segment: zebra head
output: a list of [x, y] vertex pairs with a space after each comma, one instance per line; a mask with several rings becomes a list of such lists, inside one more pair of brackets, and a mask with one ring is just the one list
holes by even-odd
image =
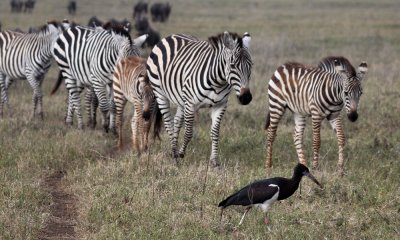
[[366, 62], [362, 62], [359, 66], [357, 72], [354, 71], [354, 67], [352, 72], [344, 68], [339, 62], [335, 61], [335, 65], [336, 71], [341, 73], [343, 77], [343, 82], [342, 99], [343, 97], [347, 116], [350, 121], [355, 122], [358, 117], [357, 109], [359, 104], [359, 100], [362, 94], [362, 87], [361, 83], [368, 69]]
[[145, 120], [147, 121], [150, 119], [151, 115], [155, 102], [155, 96], [153, 92], [149, 78], [145, 75], [141, 75], [138, 79], [139, 79], [139, 92], [140, 92], [143, 103], [142, 115]]
[[250, 103], [252, 99], [252, 95], [249, 88], [249, 84], [250, 80], [252, 64], [250, 52], [250, 45], [251, 39], [250, 35], [246, 32], [242, 38], [235, 35], [233, 36], [227, 32], [224, 32], [223, 41], [226, 50], [225, 55], [225, 74], [228, 84], [234, 88], [236, 95], [242, 105], [246, 105]]

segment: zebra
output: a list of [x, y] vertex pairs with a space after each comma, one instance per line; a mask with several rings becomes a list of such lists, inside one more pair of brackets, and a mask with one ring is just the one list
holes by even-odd
[[265, 128], [267, 131], [267, 141], [266, 145], [267, 151], [266, 165], [267, 175], [270, 171], [272, 166], [272, 145], [275, 138], [278, 125], [281, 118], [288, 107], [294, 114], [295, 127], [294, 132], [294, 143], [300, 163], [306, 164], [306, 161], [303, 150], [303, 135], [306, 123], [306, 117], [310, 115], [312, 120], [313, 140], [313, 159], [312, 166], [317, 169], [318, 165], [320, 144], [320, 134], [321, 122], [326, 118], [335, 132], [336, 132], [339, 149], [338, 171], [341, 176], [344, 172], [344, 149], [345, 141], [343, 128], [340, 113], [344, 106], [349, 120], [353, 122], [358, 118], [357, 110], [362, 90], [362, 81], [368, 69], [366, 62], [362, 62], [359, 66], [357, 72], [348, 60], [342, 57], [327, 57], [321, 61], [317, 67], [311, 67], [298, 63], [291, 62], [283, 64], [274, 73], [269, 82], [268, 87], [269, 109], [266, 120]]
[[0, 33], [0, 88], [1, 92], [0, 115], [3, 118], [3, 108], [5, 103], [9, 108], [7, 91], [13, 79], [27, 79], [33, 90], [33, 118], [37, 114], [43, 120], [42, 95], [41, 85], [45, 75], [48, 71], [51, 65], [52, 51], [51, 52], [52, 46], [58, 36], [63, 30], [66, 25], [66, 21], [62, 24], [54, 21], [50, 21], [45, 25], [36, 33], [22, 33], [11, 31], [5, 31]]
[[[249, 88], [252, 64], [250, 49], [251, 34], [246, 33], [241, 37], [235, 33], [224, 32], [215, 36], [209, 37], [207, 42], [185, 34], [174, 34], [161, 40], [152, 50], [147, 61], [147, 71], [159, 106], [172, 148], [172, 155], [177, 162], [178, 157], [184, 158], [186, 148], [192, 137], [194, 114], [198, 109], [207, 107], [211, 108], [211, 117], [212, 121], [211, 134], [212, 146], [210, 160], [214, 166], [218, 166], [218, 148], [220, 124], [228, 104], [228, 98], [232, 87], [242, 106], [251, 103], [252, 95]], [[184, 121], [185, 131], [183, 144], [178, 153], [177, 146], [178, 135]], [[172, 121], [171, 117], [170, 101], [177, 105], [176, 115]]]
[[138, 47], [144, 42], [146, 36], [141, 36], [132, 41], [130, 36], [127, 32], [126, 26], [106, 24], [102, 27], [91, 28], [79, 26], [72, 26], [67, 30], [62, 33], [56, 41], [53, 49], [53, 53], [58, 64], [69, 93], [68, 107], [66, 121], [67, 126], [72, 124], [73, 111], [77, 114], [79, 130], [83, 128], [82, 115], [80, 109], [80, 93], [85, 86], [96, 95], [96, 98], [103, 116], [103, 127], [106, 132], [109, 128], [109, 121], [108, 117], [111, 101], [111, 86], [115, 64], [122, 58], [132, 55], [139, 55], [139, 51]]
[[146, 151], [148, 147], [148, 138], [152, 122], [154, 122], [154, 135], [157, 136], [160, 130], [160, 126], [162, 118], [157, 110], [155, 97], [146, 71], [146, 59], [134, 56], [130, 56], [118, 62], [115, 69], [113, 81], [113, 93], [116, 115], [116, 124], [118, 131], [118, 148], [122, 149], [123, 145], [122, 138], [123, 112], [127, 101], [133, 103], [134, 107], [134, 114], [131, 121], [133, 147], [140, 154], [143, 150]]

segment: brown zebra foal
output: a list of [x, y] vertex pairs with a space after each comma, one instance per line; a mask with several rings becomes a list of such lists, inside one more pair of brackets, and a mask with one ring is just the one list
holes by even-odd
[[130, 56], [117, 63], [114, 74], [113, 83], [113, 90], [116, 115], [116, 126], [118, 130], [118, 146], [121, 150], [123, 146], [122, 136], [123, 112], [127, 101], [133, 103], [134, 107], [134, 114], [131, 121], [133, 147], [139, 154], [143, 151], [147, 150], [148, 146], [148, 137], [150, 129], [156, 113], [156, 103], [152, 89], [146, 71], [146, 60], [139, 57]]
[[311, 117], [312, 121], [313, 141], [313, 159], [312, 166], [317, 169], [319, 157], [321, 121], [327, 119], [336, 133], [339, 147], [338, 171], [341, 176], [343, 174], [344, 160], [344, 148], [345, 140], [343, 128], [340, 116], [340, 112], [344, 107], [350, 121], [355, 122], [358, 116], [357, 111], [360, 97], [362, 93], [362, 80], [367, 71], [367, 64], [363, 61], [356, 72], [355, 69], [345, 57], [327, 57], [321, 61], [318, 67], [309, 67], [299, 63], [288, 63], [284, 64], [277, 69], [271, 78], [268, 84], [269, 111], [267, 116], [265, 128], [267, 131], [267, 150], [266, 169], [268, 175], [272, 166], [272, 145], [275, 138], [278, 125], [281, 118], [287, 109], [291, 110], [294, 114], [295, 127], [294, 134], [294, 143], [300, 163], [306, 165], [306, 161], [303, 150], [303, 136], [307, 117]]

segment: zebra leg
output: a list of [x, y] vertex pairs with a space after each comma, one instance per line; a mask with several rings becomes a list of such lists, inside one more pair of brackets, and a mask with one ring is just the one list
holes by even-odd
[[133, 147], [137, 152], [140, 156], [141, 150], [141, 146], [140, 148], [141, 142], [140, 142], [142, 131], [142, 124], [141, 122], [142, 118], [141, 114], [142, 112], [142, 108], [140, 102], [136, 102], [135, 100], [134, 105], [134, 115], [132, 118], [131, 124], [132, 130], [132, 137]]
[[[278, 129], [279, 122], [285, 111], [285, 108], [280, 106], [277, 108], [279, 106], [275, 106], [277, 107], [273, 109], [270, 109], [270, 111], [267, 117], [271, 118], [269, 119], [269, 125], [267, 129], [267, 137], [266, 148], [267, 156], [265, 166], [266, 171], [267, 175], [270, 175], [272, 167], [272, 159], [273, 143], [275, 139], [276, 135], [277, 127]], [[271, 102], [269, 106], [272, 106]]]
[[[138, 106], [137, 107], [135, 103], [135, 112], [133, 116], [131, 121], [132, 135], [132, 144], [133, 150], [134, 148], [139, 156], [140, 154], [140, 122], [139, 124], [140, 118], [140, 106]], [[137, 108], [139, 107], [139, 109]]]
[[[177, 109], [174, 119], [173, 140], [174, 138], [172, 145], [173, 143], [173, 150], [175, 147], [175, 152], [177, 148], [177, 143], [179, 135], [180, 130], [183, 124], [184, 116], [184, 109], [180, 106], [178, 106]], [[184, 156], [184, 152], [182, 156], [179, 151], [179, 158], [180, 157], [183, 158]], [[177, 159], [178, 155], [174, 155], [175, 159], [176, 157]]]
[[173, 134], [174, 128], [174, 124], [171, 118], [171, 112], [170, 103], [169, 99], [155, 92], [156, 96], [156, 100], [158, 104], [159, 108], [160, 111], [163, 117], [164, 125], [166, 130], [168, 134], [172, 149], [172, 155], [176, 160], [178, 157], [176, 143], [177, 139], [175, 138], [174, 137], [174, 132]]
[[[76, 88], [74, 89], [70, 89], [70, 104], [75, 112], [77, 117], [78, 125], [78, 129], [83, 129], [83, 119], [81, 111], [81, 107], [80, 98], [81, 89], [80, 88]], [[66, 119], [66, 124], [68, 125], [72, 124], [72, 114], [69, 118], [68, 115]]]
[[323, 119], [319, 116], [313, 115], [312, 118], [313, 137], [313, 158], [312, 167], [315, 169], [319, 168], [318, 167], [319, 156], [320, 144], [320, 137], [321, 123]]
[[98, 100], [99, 102], [99, 106], [100, 110], [102, 113], [102, 125], [105, 132], [107, 133], [109, 129], [109, 117], [110, 105], [110, 101], [108, 97], [107, 91], [105, 86], [100, 86], [96, 87], [95, 85], [94, 90], [95, 92]]
[[339, 151], [338, 170], [339, 175], [342, 176], [344, 173], [344, 154], [345, 138], [342, 123], [340, 116], [336, 118], [329, 121], [332, 127], [336, 133], [337, 137]]
[[303, 146], [303, 139], [304, 131], [306, 124], [306, 118], [297, 113], [295, 113], [294, 116], [295, 123], [294, 138], [294, 142], [297, 153], [299, 160], [299, 162], [305, 165], [307, 164], [307, 162], [304, 155]]
[[[179, 157], [182, 158], [184, 157], [186, 149], [193, 135], [193, 129], [194, 117], [195, 109], [192, 105], [186, 104], [184, 108], [184, 115], [183, 113], [184, 118], [185, 130], [184, 136], [183, 143], [179, 151]], [[181, 126], [180, 126], [175, 126], [174, 129], [174, 135], [176, 131], [178, 133]], [[178, 120], [176, 119], [180, 117], [179, 116], [175, 116], [175, 120]], [[182, 119], [182, 117], [179, 118]], [[178, 111], [177, 114], [179, 113]], [[181, 125], [181, 121], [180, 124]]]
[[98, 101], [93, 89], [94, 88], [89, 87], [86, 89], [85, 96], [85, 104], [86, 112], [88, 117], [87, 126], [91, 128], [92, 129], [94, 129], [96, 125], [96, 112], [98, 105]]
[[220, 164], [218, 159], [219, 143], [219, 138], [220, 124], [227, 107], [226, 103], [221, 105], [215, 106], [213, 107], [210, 114], [212, 120], [211, 131], [210, 133], [212, 142], [211, 151], [210, 161], [213, 166], [219, 166]]
[[7, 76], [4, 74], [0, 73], [0, 93], [1, 97], [0, 106], [0, 117], [3, 118], [3, 112], [4, 104], [7, 104], [8, 106], [7, 86], [6, 81]]
[[123, 123], [123, 114], [124, 108], [126, 104], [127, 100], [125, 98], [123, 99], [118, 99], [118, 101], [114, 101], [115, 104], [116, 126], [118, 130], [118, 147], [121, 151], [123, 147], [122, 131]]
[[29, 83], [33, 90], [32, 103], [33, 101], [33, 110], [32, 117], [33, 119], [36, 115], [36, 112], [38, 112], [38, 114], [41, 118], [43, 121], [42, 101], [42, 97], [43, 95], [41, 90], [41, 86], [43, 78], [43, 76], [38, 76], [36, 77], [32, 75], [34, 74], [27, 74], [27, 79]]

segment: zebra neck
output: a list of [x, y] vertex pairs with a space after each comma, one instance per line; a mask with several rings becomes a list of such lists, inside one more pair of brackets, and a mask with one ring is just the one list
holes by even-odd
[[212, 86], [220, 88], [226, 87], [226, 85], [228, 85], [226, 73], [225, 75], [225, 67], [227, 63], [225, 62], [224, 55], [220, 52], [222, 52], [222, 49], [218, 49], [219, 53], [216, 53], [217, 58], [211, 58], [213, 59], [210, 65], [210, 77], [209, 84]]
[[338, 105], [343, 103], [343, 79], [339, 78], [335, 78], [332, 84], [333, 92], [335, 93], [334, 96], [334, 102]]

